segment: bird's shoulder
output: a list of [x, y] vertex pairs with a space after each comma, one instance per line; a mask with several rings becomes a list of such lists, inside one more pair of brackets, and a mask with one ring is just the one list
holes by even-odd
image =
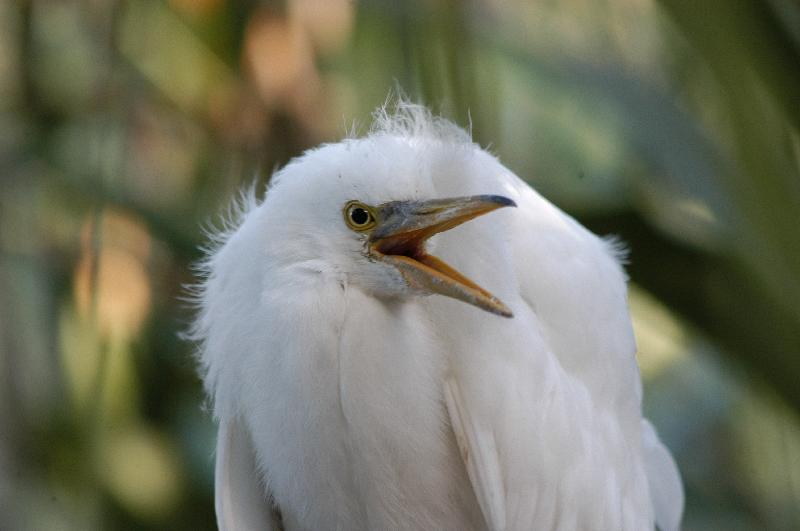
[[[542, 196], [526, 183], [510, 172], [496, 174], [496, 188], [513, 198], [518, 206], [498, 215], [500, 226], [481, 225], [484, 229], [502, 233], [505, 239], [495, 253], [502, 256], [509, 281], [500, 295], [514, 301], [515, 319], [525, 328], [535, 328], [545, 348], [565, 372], [586, 386], [594, 399], [601, 401], [622, 399], [636, 402], [640, 399], [638, 370], [635, 357], [636, 346], [627, 301], [627, 278], [622, 265], [623, 255], [616, 240], [597, 236]], [[485, 271], [475, 271], [476, 275], [488, 274], [497, 264], [489, 262]]]

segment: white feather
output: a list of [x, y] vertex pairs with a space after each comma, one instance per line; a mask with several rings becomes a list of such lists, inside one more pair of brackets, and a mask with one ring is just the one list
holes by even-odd
[[465, 408], [458, 384], [454, 379], [448, 378], [445, 382], [444, 394], [449, 416], [461, 454], [484, 517], [491, 531], [502, 531], [506, 529], [505, 498], [502, 479], [502, 471], [492, 430], [487, 427], [476, 426], [469, 413]]
[[[416, 106], [403, 103], [395, 116], [381, 111], [369, 136], [313, 149], [278, 172], [262, 204], [249, 200], [236, 228], [227, 232], [204, 265], [205, 277], [196, 294], [201, 310], [192, 334], [200, 343], [201, 371], [222, 427], [240, 417], [250, 432], [263, 482], [259, 497], [266, 499], [265, 484], [281, 512], [286, 531], [305, 529], [509, 530], [652, 529], [656, 520], [666, 531], [678, 528], [683, 491], [667, 451], [649, 433], [641, 413], [641, 386], [626, 299], [625, 278], [614, 247], [591, 234], [474, 144], [462, 130]], [[364, 240], [344, 225], [341, 207], [353, 198], [374, 205], [396, 200], [428, 199], [497, 193], [514, 199], [519, 208], [501, 210], [434, 237], [427, 248], [505, 302], [516, 316], [506, 320], [455, 300], [437, 296], [423, 297], [407, 289], [396, 269], [363, 256]], [[466, 449], [474, 458], [465, 465], [460, 456]]]
[[644, 444], [645, 458], [651, 496], [653, 503], [656, 523], [661, 531], [677, 531], [680, 527], [680, 522], [684, 507], [684, 492], [679, 472], [672, 456], [659, 439], [653, 427], [649, 421], [643, 419]]
[[231, 420], [220, 425], [218, 434], [215, 479], [215, 502], [218, 528], [222, 531], [276, 531], [280, 529], [278, 516], [269, 503], [262, 483], [259, 477], [257, 460], [247, 432], [238, 420]]

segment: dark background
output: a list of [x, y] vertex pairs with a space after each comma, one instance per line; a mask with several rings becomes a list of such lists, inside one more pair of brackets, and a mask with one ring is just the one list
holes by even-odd
[[474, 138], [555, 203], [600, 234], [617, 234], [630, 245], [631, 304], [645, 385], [645, 409], [676, 456], [687, 486], [686, 530], [800, 529], [800, 124], [800, 4], [793, 0], [538, 0], [412, 1], [288, 0], [284, 2], [193, 1], [33, 0], [0, 2], [0, 529], [213, 529], [213, 429], [194, 370], [191, 347], [177, 337], [192, 315], [181, 298], [203, 239], [202, 226], [215, 223], [238, 188], [247, 182], [265, 183], [273, 169], [310, 147], [368, 127], [370, 113], [395, 87], [463, 125], [472, 122]]

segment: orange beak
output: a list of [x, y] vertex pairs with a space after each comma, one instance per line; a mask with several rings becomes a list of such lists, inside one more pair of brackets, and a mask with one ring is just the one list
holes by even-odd
[[377, 208], [377, 223], [369, 238], [369, 251], [372, 256], [396, 267], [410, 287], [426, 292], [439, 294], [466, 302], [494, 314], [506, 317], [513, 317], [512, 312], [496, 297], [457, 271], [442, 260], [425, 252], [424, 243], [435, 234], [446, 231], [477, 217], [503, 207], [517, 206], [511, 199], [495, 195], [475, 196], [425, 201], [397, 201], [383, 204]]

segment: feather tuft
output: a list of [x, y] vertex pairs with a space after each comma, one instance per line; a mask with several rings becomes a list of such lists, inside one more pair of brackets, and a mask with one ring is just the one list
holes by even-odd
[[434, 116], [428, 108], [422, 105], [410, 102], [401, 95], [396, 98], [390, 97], [386, 103], [373, 113], [373, 123], [367, 136], [397, 136], [407, 138], [413, 138], [425, 141], [435, 140], [450, 144], [472, 145], [471, 132], [440, 116]]

